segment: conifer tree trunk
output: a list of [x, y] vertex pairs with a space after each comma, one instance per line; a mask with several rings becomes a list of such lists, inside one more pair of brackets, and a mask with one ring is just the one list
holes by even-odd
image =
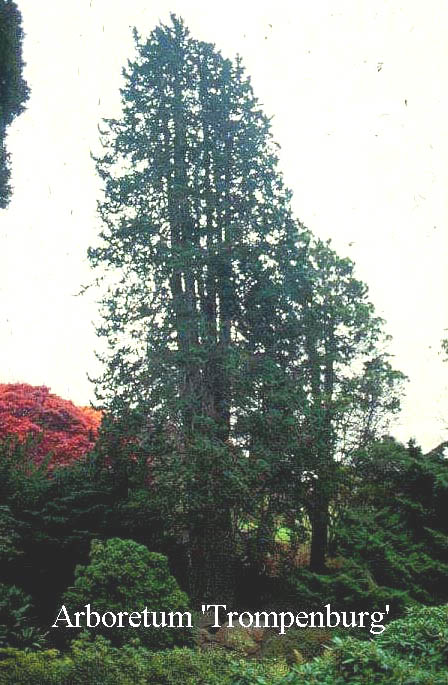
[[234, 607], [235, 593], [235, 548], [229, 511], [218, 512], [215, 510], [210, 512], [203, 525], [191, 531], [191, 562], [190, 595], [194, 603], [198, 606], [203, 603], [215, 603], [224, 604], [229, 608]]
[[309, 515], [311, 526], [310, 570], [314, 572], [320, 573], [324, 570], [328, 541], [329, 509], [329, 502], [328, 497], [320, 484], [316, 483], [311, 507], [309, 511]]
[[[312, 405], [315, 413], [314, 422], [318, 426], [314, 432], [315, 465], [314, 470], [314, 480], [309, 508], [309, 515], [311, 527], [310, 570], [320, 573], [324, 570], [328, 543], [328, 534], [331, 480], [334, 466], [333, 412], [332, 407], [334, 388], [334, 323], [331, 318], [323, 317], [319, 322], [311, 306], [312, 317], [306, 334], [312, 393]], [[319, 354], [319, 344], [323, 346]]]

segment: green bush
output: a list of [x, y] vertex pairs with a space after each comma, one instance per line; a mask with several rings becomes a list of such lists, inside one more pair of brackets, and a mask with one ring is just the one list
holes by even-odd
[[84, 635], [72, 643], [70, 654], [62, 655], [56, 650], [50, 650], [34, 653], [29, 653], [18, 650], [0, 650], [0, 684], [31, 685], [99, 685], [146, 685], [147, 664], [150, 654], [147, 650], [134, 648], [127, 646], [121, 649], [112, 648], [109, 642], [99, 635], [93, 642], [88, 636]]
[[448, 521], [446, 515], [446, 504], [448, 493], [448, 461], [435, 451], [425, 456], [412, 442], [406, 447], [387, 437], [381, 441], [373, 443], [365, 449], [356, 454], [351, 467], [351, 483], [352, 497], [341, 517], [332, 540], [332, 552], [356, 560], [369, 570], [378, 585], [392, 588], [406, 592], [415, 600], [427, 604], [442, 604], [448, 601]]
[[[150, 652], [144, 648], [127, 645], [121, 648], [115, 648], [103, 637], [99, 636], [93, 641], [84, 633], [79, 639], [74, 641], [68, 654], [62, 655], [56, 650], [49, 650], [38, 653], [27, 653], [16, 649], [0, 650], [0, 685], [94, 685], [175, 685], [227, 685], [233, 682], [233, 673], [243, 669], [243, 664], [235, 664], [228, 653], [217, 648], [203, 652], [197, 649], [179, 648], [157, 652]], [[256, 669], [260, 674], [267, 669], [260, 664]]]
[[[65, 592], [61, 601], [72, 618], [74, 611], [85, 611], [85, 605], [90, 604], [92, 610], [101, 615], [109, 611], [116, 614], [120, 611], [141, 612], [147, 607], [149, 612], [162, 612], [188, 611], [189, 607], [188, 597], [180, 589], [174, 577], [170, 574], [166, 557], [160, 554], [150, 552], [147, 548], [130, 540], [114, 538], [103, 542], [95, 540], [91, 542], [90, 561], [89, 565], [76, 567], [74, 585]], [[116, 646], [121, 646], [134, 640], [138, 636], [142, 645], [152, 649], [160, 649], [192, 643], [193, 635], [191, 628], [161, 628], [145, 627], [133, 628], [124, 622], [122, 627], [107, 628], [101, 624], [96, 628], [88, 628], [92, 634], [101, 634], [108, 638]]]
[[398, 656], [417, 663], [423, 663], [433, 666], [448, 669], [448, 605], [437, 607], [412, 607], [408, 609], [406, 617], [392, 622], [384, 632], [376, 641], [382, 648], [391, 652]]
[[294, 685], [342, 685], [346, 683], [364, 685], [422, 685], [434, 685], [448, 682], [445, 676], [403, 660], [384, 650], [374, 641], [361, 641], [351, 637], [345, 639], [335, 638], [332, 652], [294, 670], [290, 677], [289, 684]]
[[80, 684], [97, 683], [103, 685], [146, 685], [148, 681], [146, 676], [149, 653], [144, 649], [127, 645], [120, 649], [111, 647], [110, 642], [98, 635], [93, 642], [86, 632], [80, 638], [72, 643], [71, 650], [72, 665], [69, 682]]
[[[340, 685], [347, 683], [365, 685], [448, 685], [448, 607], [413, 607], [408, 610], [406, 617], [392, 622], [381, 635], [372, 640], [358, 640], [349, 636], [342, 639], [338, 637], [334, 638], [331, 648], [322, 656], [300, 666], [293, 667], [287, 676], [271, 681], [271, 685]], [[246, 682], [235, 678], [234, 685]]]
[[[412, 529], [402, 515], [385, 508], [378, 511], [369, 510], [348, 512], [344, 522], [338, 531], [336, 543], [339, 549], [344, 555], [355, 559], [370, 571], [377, 584], [406, 592], [417, 601], [425, 603], [434, 603], [446, 601], [448, 582], [448, 564], [440, 561], [446, 536], [441, 532], [424, 529], [425, 542], [414, 541]], [[439, 546], [437, 550], [431, 549], [437, 540]], [[430, 546], [429, 537], [432, 542]]]
[[[38, 652], [28, 652], [12, 648], [7, 649], [0, 649], [0, 685], [68, 685], [74, 681], [69, 679], [74, 665], [69, 657], [61, 657], [59, 652], [54, 649]], [[92, 680], [92, 685], [96, 680]]]

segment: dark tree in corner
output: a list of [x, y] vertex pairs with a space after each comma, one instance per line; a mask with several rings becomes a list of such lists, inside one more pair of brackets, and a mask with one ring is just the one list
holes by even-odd
[[11, 0], [0, 0], [0, 208], [6, 208], [12, 191], [9, 184], [10, 175], [9, 156], [6, 150], [5, 139], [7, 128], [18, 115], [23, 112], [25, 103], [29, 93], [28, 88], [22, 77], [23, 68], [22, 53], [22, 47], [23, 33], [21, 25], [22, 18], [16, 3]]
[[102, 246], [88, 251], [92, 265], [110, 271], [116, 280], [103, 299], [103, 323], [98, 333], [108, 339], [110, 354], [104, 358], [106, 373], [97, 383], [97, 396], [111, 412], [120, 415], [135, 407], [145, 419], [141, 437], [153, 460], [153, 477], [159, 492], [164, 492], [168, 515], [181, 521], [190, 552], [193, 597], [205, 601], [232, 601], [235, 521], [240, 510], [252, 505], [255, 482], [267, 474], [292, 446], [296, 432], [292, 418], [301, 401], [300, 386], [289, 371], [292, 347], [299, 338], [297, 319], [288, 304], [285, 265], [292, 263], [298, 271], [299, 225], [291, 219], [290, 196], [276, 168], [277, 158], [268, 120], [261, 111], [238, 58], [235, 64], [223, 58], [212, 45], [191, 39], [182, 21], [173, 16], [171, 25], [156, 28], [145, 43], [137, 40], [138, 58], [124, 71], [123, 114], [121, 120], [107, 120], [102, 142], [106, 151], [96, 164], [105, 184], [105, 196], [98, 209], [105, 226]]

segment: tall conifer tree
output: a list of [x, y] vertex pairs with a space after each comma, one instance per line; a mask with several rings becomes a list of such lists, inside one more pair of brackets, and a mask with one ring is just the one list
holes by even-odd
[[[117, 282], [104, 298], [104, 322], [99, 332], [108, 338], [110, 348], [99, 396], [112, 412], [122, 413], [135, 406], [151, 421], [143, 440], [153, 456], [154, 476], [160, 491], [165, 485], [170, 508], [182, 513], [189, 540], [193, 594], [212, 601], [224, 597], [231, 601], [234, 513], [250, 495], [252, 473], [265, 471], [279, 456], [279, 442], [254, 439], [253, 428], [268, 411], [290, 421], [299, 387], [283, 374], [286, 338], [293, 339], [293, 320], [289, 314], [282, 264], [296, 254], [299, 233], [290, 211], [290, 196], [276, 168], [277, 158], [268, 120], [261, 111], [238, 58], [235, 64], [223, 58], [212, 46], [192, 39], [182, 21], [173, 16], [171, 25], [156, 28], [145, 43], [136, 36], [139, 57], [125, 69], [126, 84], [122, 92], [124, 106], [121, 120], [108, 120], [102, 139], [107, 152], [96, 163], [105, 183], [105, 197], [99, 208], [105, 227], [102, 246], [90, 250], [91, 262], [119, 274]], [[167, 432], [173, 439], [167, 447]]]
[[[140, 442], [151, 458], [153, 482], [166, 506], [166, 517], [180, 526], [189, 550], [191, 590], [194, 600], [232, 603], [234, 577], [235, 535], [241, 515], [257, 515], [261, 558], [265, 552], [261, 541], [275, 529], [275, 516], [288, 508], [293, 522], [306, 505], [312, 526], [312, 567], [319, 571], [325, 563], [329, 505], [341, 427], [354, 401], [361, 401], [364, 374], [350, 373], [351, 363], [377, 355], [381, 326], [366, 298], [366, 287], [353, 278], [351, 264], [317, 241], [291, 216], [290, 193], [283, 185], [268, 119], [262, 112], [238, 58], [235, 63], [223, 58], [212, 45], [192, 39], [182, 21], [173, 16], [171, 25], [156, 28], [145, 43], [136, 35], [137, 57], [124, 72], [123, 113], [119, 120], [107, 120], [103, 136], [104, 154], [96, 163], [106, 186], [99, 209], [104, 225], [102, 245], [89, 251], [91, 262], [114, 280], [103, 299], [103, 322], [98, 332], [108, 340], [104, 375], [98, 381], [98, 398], [115, 416], [140, 416]], [[318, 476], [310, 494], [302, 477], [305, 469]]]

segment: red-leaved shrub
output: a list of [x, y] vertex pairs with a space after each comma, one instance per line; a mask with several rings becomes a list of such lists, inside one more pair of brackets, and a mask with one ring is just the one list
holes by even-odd
[[0, 384], [0, 440], [15, 435], [21, 443], [30, 436], [40, 436], [32, 452], [32, 457], [37, 465], [48, 455], [52, 455], [49, 464], [50, 469], [60, 465], [66, 465], [79, 458], [93, 448], [97, 435], [102, 416], [101, 412], [88, 407], [77, 407], [70, 401], [65, 400], [52, 393], [44, 386], [33, 386], [16, 382], [15, 384]]

